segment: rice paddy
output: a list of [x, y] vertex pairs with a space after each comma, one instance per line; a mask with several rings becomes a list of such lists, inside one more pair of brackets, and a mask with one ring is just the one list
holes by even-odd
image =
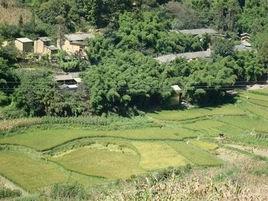
[[[37, 192], [57, 183], [72, 183], [77, 182], [87, 186], [110, 182], [120, 179], [126, 179], [136, 175], [141, 175], [149, 172], [171, 167], [179, 167], [189, 165], [206, 167], [211, 166], [220, 166], [224, 164], [223, 160], [219, 159], [214, 150], [229, 143], [268, 148], [268, 90], [261, 90], [252, 92], [241, 92], [237, 102], [231, 105], [225, 105], [215, 108], [195, 108], [187, 110], [160, 111], [156, 113], [150, 113], [145, 116], [156, 126], [132, 128], [122, 127], [115, 129], [107, 129], [106, 125], [93, 128], [83, 128], [76, 125], [67, 128], [57, 123], [58, 127], [40, 125], [32, 127], [27, 124], [25, 128], [0, 136], [0, 174], [15, 184], [29, 192]], [[219, 134], [224, 135], [219, 138]]]

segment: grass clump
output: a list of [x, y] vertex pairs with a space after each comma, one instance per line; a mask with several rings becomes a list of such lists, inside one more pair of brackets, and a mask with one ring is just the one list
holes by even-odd
[[14, 190], [3, 187], [1, 188], [0, 189], [0, 200], [3, 199], [12, 198], [21, 196], [21, 192], [18, 190]]
[[268, 176], [268, 165], [266, 165], [266, 166], [258, 168], [257, 169], [253, 171], [253, 175], [254, 174], [258, 176], [264, 176], [262, 175], [267, 176]]
[[77, 183], [73, 184], [57, 184], [53, 185], [52, 190], [51, 188], [50, 196], [52, 199], [59, 200], [77, 200], [77, 201], [81, 200], [85, 200], [87, 197], [86, 191], [85, 190], [83, 186]]

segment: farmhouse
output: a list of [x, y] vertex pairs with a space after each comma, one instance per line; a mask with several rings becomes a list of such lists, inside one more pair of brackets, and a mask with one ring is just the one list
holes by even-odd
[[34, 43], [34, 53], [42, 55], [48, 55], [50, 56], [58, 52], [58, 48], [53, 45], [51, 45], [51, 39], [47, 37], [39, 37]]
[[24, 52], [31, 52], [33, 51], [34, 43], [31, 39], [27, 38], [17, 38], [15, 41], [15, 46], [19, 51]]
[[193, 29], [177, 30], [172, 30], [172, 31], [181, 33], [189, 35], [200, 36], [205, 35], [203, 34], [214, 35], [218, 34], [218, 32], [216, 30], [208, 28], [202, 28], [200, 29]]
[[75, 33], [73, 34], [68, 34], [64, 35], [64, 40], [62, 44], [59, 43], [61, 43], [59, 39], [58, 42], [58, 47], [70, 54], [76, 54], [85, 55], [85, 49], [86, 43], [88, 39], [96, 37], [91, 33]]
[[34, 53], [41, 54], [43, 54], [45, 50], [45, 47], [49, 46], [51, 42], [51, 39], [48, 37], [39, 37], [34, 43]]
[[55, 80], [58, 84], [61, 89], [68, 89], [73, 90], [77, 89], [82, 82], [81, 78], [79, 77], [79, 73], [66, 73], [68, 74], [55, 75], [54, 80], [55, 78]]
[[176, 54], [171, 54], [160, 56], [156, 58], [155, 59], [160, 63], [168, 63], [178, 58], [183, 58], [189, 61], [196, 59], [202, 59], [211, 57], [211, 53], [212, 54], [210, 49], [209, 49], [205, 51], [191, 52]]
[[235, 45], [234, 50], [237, 51], [249, 51], [253, 50], [252, 46], [250, 42], [250, 38], [251, 38], [249, 34], [247, 33], [242, 33], [240, 36], [240, 43], [239, 45]]

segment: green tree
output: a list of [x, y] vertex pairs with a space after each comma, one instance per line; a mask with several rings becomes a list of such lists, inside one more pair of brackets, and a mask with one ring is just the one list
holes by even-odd
[[219, 38], [214, 40], [212, 48], [213, 52], [213, 56], [215, 57], [220, 56], [224, 57], [228, 56], [232, 56], [234, 53], [234, 42], [230, 39], [225, 39]]
[[22, 109], [30, 116], [42, 116], [48, 114], [50, 105], [55, 101], [56, 93], [56, 84], [53, 82], [52, 77], [49, 73], [45, 72], [41, 72], [32, 72], [22, 73], [20, 77], [21, 84], [19, 86], [16, 90], [14, 94], [14, 102], [17, 108]]
[[89, 69], [84, 76], [84, 83], [88, 86], [90, 93], [90, 104], [94, 112], [98, 114], [110, 112], [126, 115], [134, 112], [138, 109], [148, 109], [153, 106], [160, 105], [162, 101], [171, 92], [163, 90], [162, 83], [162, 77], [161, 75], [164, 69], [156, 61], [149, 57], [145, 57], [143, 54], [136, 52], [115, 50], [112, 56], [106, 59], [100, 64]]

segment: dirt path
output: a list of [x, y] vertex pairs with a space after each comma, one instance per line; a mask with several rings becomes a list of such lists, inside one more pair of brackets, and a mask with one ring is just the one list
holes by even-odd
[[[255, 160], [251, 157], [244, 154], [239, 153], [235, 151], [224, 148], [219, 148], [217, 151], [218, 157], [225, 161], [226, 162], [225, 167], [222, 168], [224, 169], [228, 169], [232, 168], [240, 170], [236, 172], [234, 176], [238, 182], [238, 183], [243, 184], [244, 188], [248, 191], [251, 196], [252, 199], [248, 199], [251, 200], [261, 200], [265, 201], [268, 200], [268, 176], [262, 175], [256, 175], [252, 172], [260, 168], [266, 167], [267, 163], [263, 161], [259, 161]], [[235, 145], [232, 147], [240, 148], [240, 145]]]
[[249, 152], [254, 154], [260, 156], [268, 158], [268, 149], [261, 149], [249, 146], [236, 145], [232, 144], [228, 144], [227, 146], [238, 149], [240, 150]]
[[0, 187], [4, 187], [12, 190], [17, 190], [21, 191], [21, 192], [23, 196], [28, 195], [28, 193], [23, 189], [15, 184], [9, 180], [0, 175]]
[[257, 84], [250, 86], [248, 86], [247, 89], [248, 90], [250, 91], [251, 90], [257, 90], [261, 89], [268, 88], [268, 84], [264, 85]]

